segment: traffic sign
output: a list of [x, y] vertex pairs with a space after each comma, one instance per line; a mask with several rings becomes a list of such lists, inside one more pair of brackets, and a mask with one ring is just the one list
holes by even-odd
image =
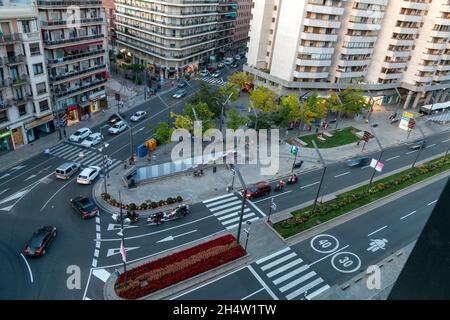
[[372, 159], [371, 164], [370, 162], [370, 167], [374, 168], [376, 171], [381, 172], [384, 166], [384, 164], [380, 162], [375, 159]]
[[362, 139], [366, 142], [370, 141], [369, 140], [371, 135], [370, 132], [366, 131], [364, 131], [363, 137]]
[[296, 156], [297, 156], [298, 152], [298, 147], [294, 145], [291, 145], [290, 153]]

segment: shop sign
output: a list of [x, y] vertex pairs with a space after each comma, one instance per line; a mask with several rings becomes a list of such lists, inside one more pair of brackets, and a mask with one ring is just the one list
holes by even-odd
[[0, 134], [0, 138], [3, 138], [11, 135], [11, 132], [10, 131], [6, 131], [6, 132]]

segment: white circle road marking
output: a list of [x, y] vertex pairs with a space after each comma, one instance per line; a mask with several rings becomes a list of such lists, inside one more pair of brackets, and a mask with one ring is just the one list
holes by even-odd
[[[336, 250], [339, 246], [339, 242], [336, 237], [332, 236], [328, 234], [319, 234], [311, 239], [310, 244], [313, 250], [319, 253], [330, 253]], [[335, 241], [336, 243], [334, 247], [332, 249], [328, 250], [322, 250], [315, 248], [314, 243], [315, 240], [320, 237], [328, 237]], [[327, 240], [323, 240], [321, 241], [326, 241], [326, 243], [329, 243], [331, 241]], [[323, 244], [322, 247], [322, 248], [326, 248]]]
[[[334, 269], [335, 269], [340, 272], [345, 273], [352, 273], [356, 271], [360, 268], [361, 264], [361, 261], [359, 257], [355, 254], [351, 252], [339, 252], [332, 257], [331, 263]], [[353, 265], [354, 262], [357, 262], [357, 266], [355, 268], [348, 270], [344, 270], [337, 267], [336, 268], [335, 261], [339, 255], [345, 255], [347, 256], [339, 260], [338, 262], [342, 264], [345, 268], [345, 264], [348, 264], [348, 267], [349, 266]], [[349, 257], [351, 257], [353, 256], [355, 260], [353, 260]], [[349, 265], [347, 262], [351, 262]]]

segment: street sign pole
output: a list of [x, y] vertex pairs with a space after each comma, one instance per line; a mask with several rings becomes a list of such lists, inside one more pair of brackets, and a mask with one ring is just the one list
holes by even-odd
[[318, 154], [321, 162], [323, 166], [323, 169], [320, 181], [315, 198], [313, 206], [312, 213], [314, 213], [317, 204], [317, 200], [319, 196], [323, 181], [326, 171], [327, 168], [323, 158], [318, 148], [316, 143], [313, 139], [312, 142], [316, 151]]
[[421, 152], [423, 148], [423, 146], [425, 142], [425, 135], [423, 131], [420, 126], [417, 125], [417, 127], [422, 135], [422, 139], [423, 138], [418, 151], [414, 161], [410, 170], [410, 172], [412, 172], [418, 159]]
[[[377, 160], [377, 166], [381, 159], [384, 152], [380, 141], [371, 126], [370, 128], [371, 132], [375, 139], [381, 151]], [[374, 177], [376, 173], [376, 165], [374, 169], [373, 167], [373, 171], [371, 177], [369, 181], [368, 186], [365, 192], [368, 192], [370, 188], [373, 181]]]

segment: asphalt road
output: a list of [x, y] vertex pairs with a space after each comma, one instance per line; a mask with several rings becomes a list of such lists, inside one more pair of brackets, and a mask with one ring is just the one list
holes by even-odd
[[[358, 217], [328, 230], [324, 234], [320, 234], [294, 245], [283, 249], [257, 261], [246, 267], [194, 289], [175, 298], [183, 300], [222, 299], [242, 300], [247, 299], [301, 299], [305, 294], [310, 299], [327, 290], [335, 284], [341, 284], [363, 271], [369, 266], [375, 264], [418, 238], [448, 178], [444, 178], [435, 183], [418, 190]], [[226, 291], [222, 288], [233, 288]]]

